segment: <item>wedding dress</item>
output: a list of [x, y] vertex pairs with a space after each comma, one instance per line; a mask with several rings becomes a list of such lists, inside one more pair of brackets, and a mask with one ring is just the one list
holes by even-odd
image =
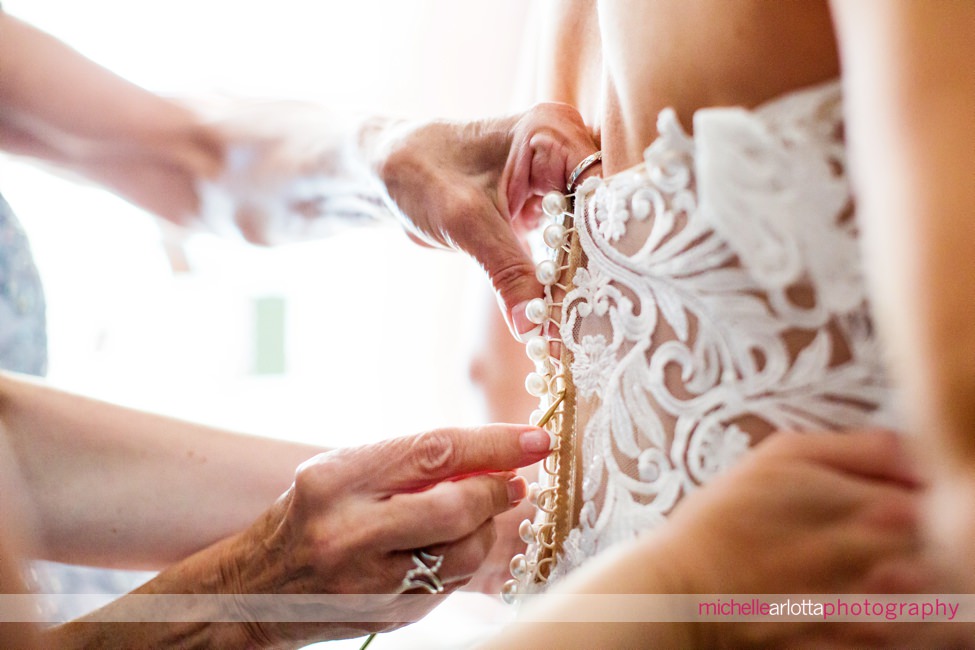
[[551, 407], [556, 393], [567, 392], [557, 424], [559, 444], [534, 495], [540, 515], [521, 527], [529, 551], [513, 560], [508, 592], [532, 591], [617, 542], [661, 524], [681, 498], [733, 464], [754, 443], [774, 430], [810, 431], [890, 424], [890, 392], [871, 318], [862, 270], [857, 225], [847, 177], [839, 82], [832, 82], [784, 95], [755, 109], [711, 108], [696, 112], [691, 137], [669, 109], [658, 115], [658, 138], [645, 150], [643, 164], [605, 179], [590, 178], [576, 191], [571, 225], [576, 262], [563, 266], [564, 299], [549, 291], [549, 305], [564, 347], [561, 361], [543, 358], [538, 343], [528, 348], [550, 390], [542, 392], [542, 407]]

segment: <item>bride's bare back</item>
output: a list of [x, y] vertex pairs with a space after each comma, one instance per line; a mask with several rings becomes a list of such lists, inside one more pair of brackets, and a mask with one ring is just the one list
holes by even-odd
[[772, 0], [603, 0], [550, 3], [544, 20], [538, 98], [568, 102], [581, 108], [588, 123], [600, 131], [604, 156], [604, 173], [613, 173], [639, 162], [644, 149], [656, 136], [656, 117], [663, 108], [673, 107], [681, 123], [690, 128], [693, 112], [702, 107], [738, 105], [750, 108], [791, 90], [838, 77], [839, 63], [829, 8], [825, 1], [783, 2]]

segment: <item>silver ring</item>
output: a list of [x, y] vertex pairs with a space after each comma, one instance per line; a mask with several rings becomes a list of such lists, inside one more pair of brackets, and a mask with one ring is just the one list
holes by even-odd
[[412, 557], [415, 568], [408, 570], [400, 586], [400, 593], [413, 589], [423, 589], [431, 594], [439, 594], [444, 592], [443, 582], [437, 573], [443, 564], [444, 555], [434, 555], [421, 550], [413, 550]]
[[597, 151], [584, 159], [574, 168], [569, 177], [566, 185], [568, 193], [574, 192], [576, 182], [580, 176], [592, 166], [601, 161], [602, 155], [601, 151]]

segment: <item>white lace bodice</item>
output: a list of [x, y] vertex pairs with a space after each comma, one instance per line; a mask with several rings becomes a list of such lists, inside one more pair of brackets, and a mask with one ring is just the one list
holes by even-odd
[[576, 194], [575, 223], [585, 261], [572, 277], [572, 287], [563, 302], [561, 336], [571, 356], [582, 485], [577, 523], [566, 540], [553, 579], [607, 546], [661, 523], [681, 497], [728, 467], [758, 438], [778, 429], [814, 431], [879, 423], [889, 392], [870, 318], [845, 163], [839, 83], [830, 83], [788, 95], [751, 111], [737, 108], [705, 109], [695, 113], [693, 137], [685, 133], [672, 110], [659, 114], [659, 138], [646, 149], [643, 164], [604, 180], [590, 178]]

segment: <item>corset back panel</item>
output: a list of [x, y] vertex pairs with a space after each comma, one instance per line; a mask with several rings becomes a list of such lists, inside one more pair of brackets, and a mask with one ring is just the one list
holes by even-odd
[[754, 443], [774, 430], [812, 431], [883, 424], [890, 395], [879, 348], [871, 323], [860, 258], [857, 225], [846, 172], [839, 83], [833, 82], [786, 95], [754, 110], [715, 108], [696, 112], [693, 138], [685, 133], [672, 111], [662, 111], [658, 123], [659, 136], [645, 151], [643, 164], [605, 179], [590, 178], [577, 193], [575, 221], [584, 261], [572, 274], [572, 287], [563, 302], [561, 336], [572, 360], [570, 370], [576, 393], [577, 458], [581, 469], [575, 519], [552, 579], [616, 542], [662, 523], [680, 498], [734, 463]]

